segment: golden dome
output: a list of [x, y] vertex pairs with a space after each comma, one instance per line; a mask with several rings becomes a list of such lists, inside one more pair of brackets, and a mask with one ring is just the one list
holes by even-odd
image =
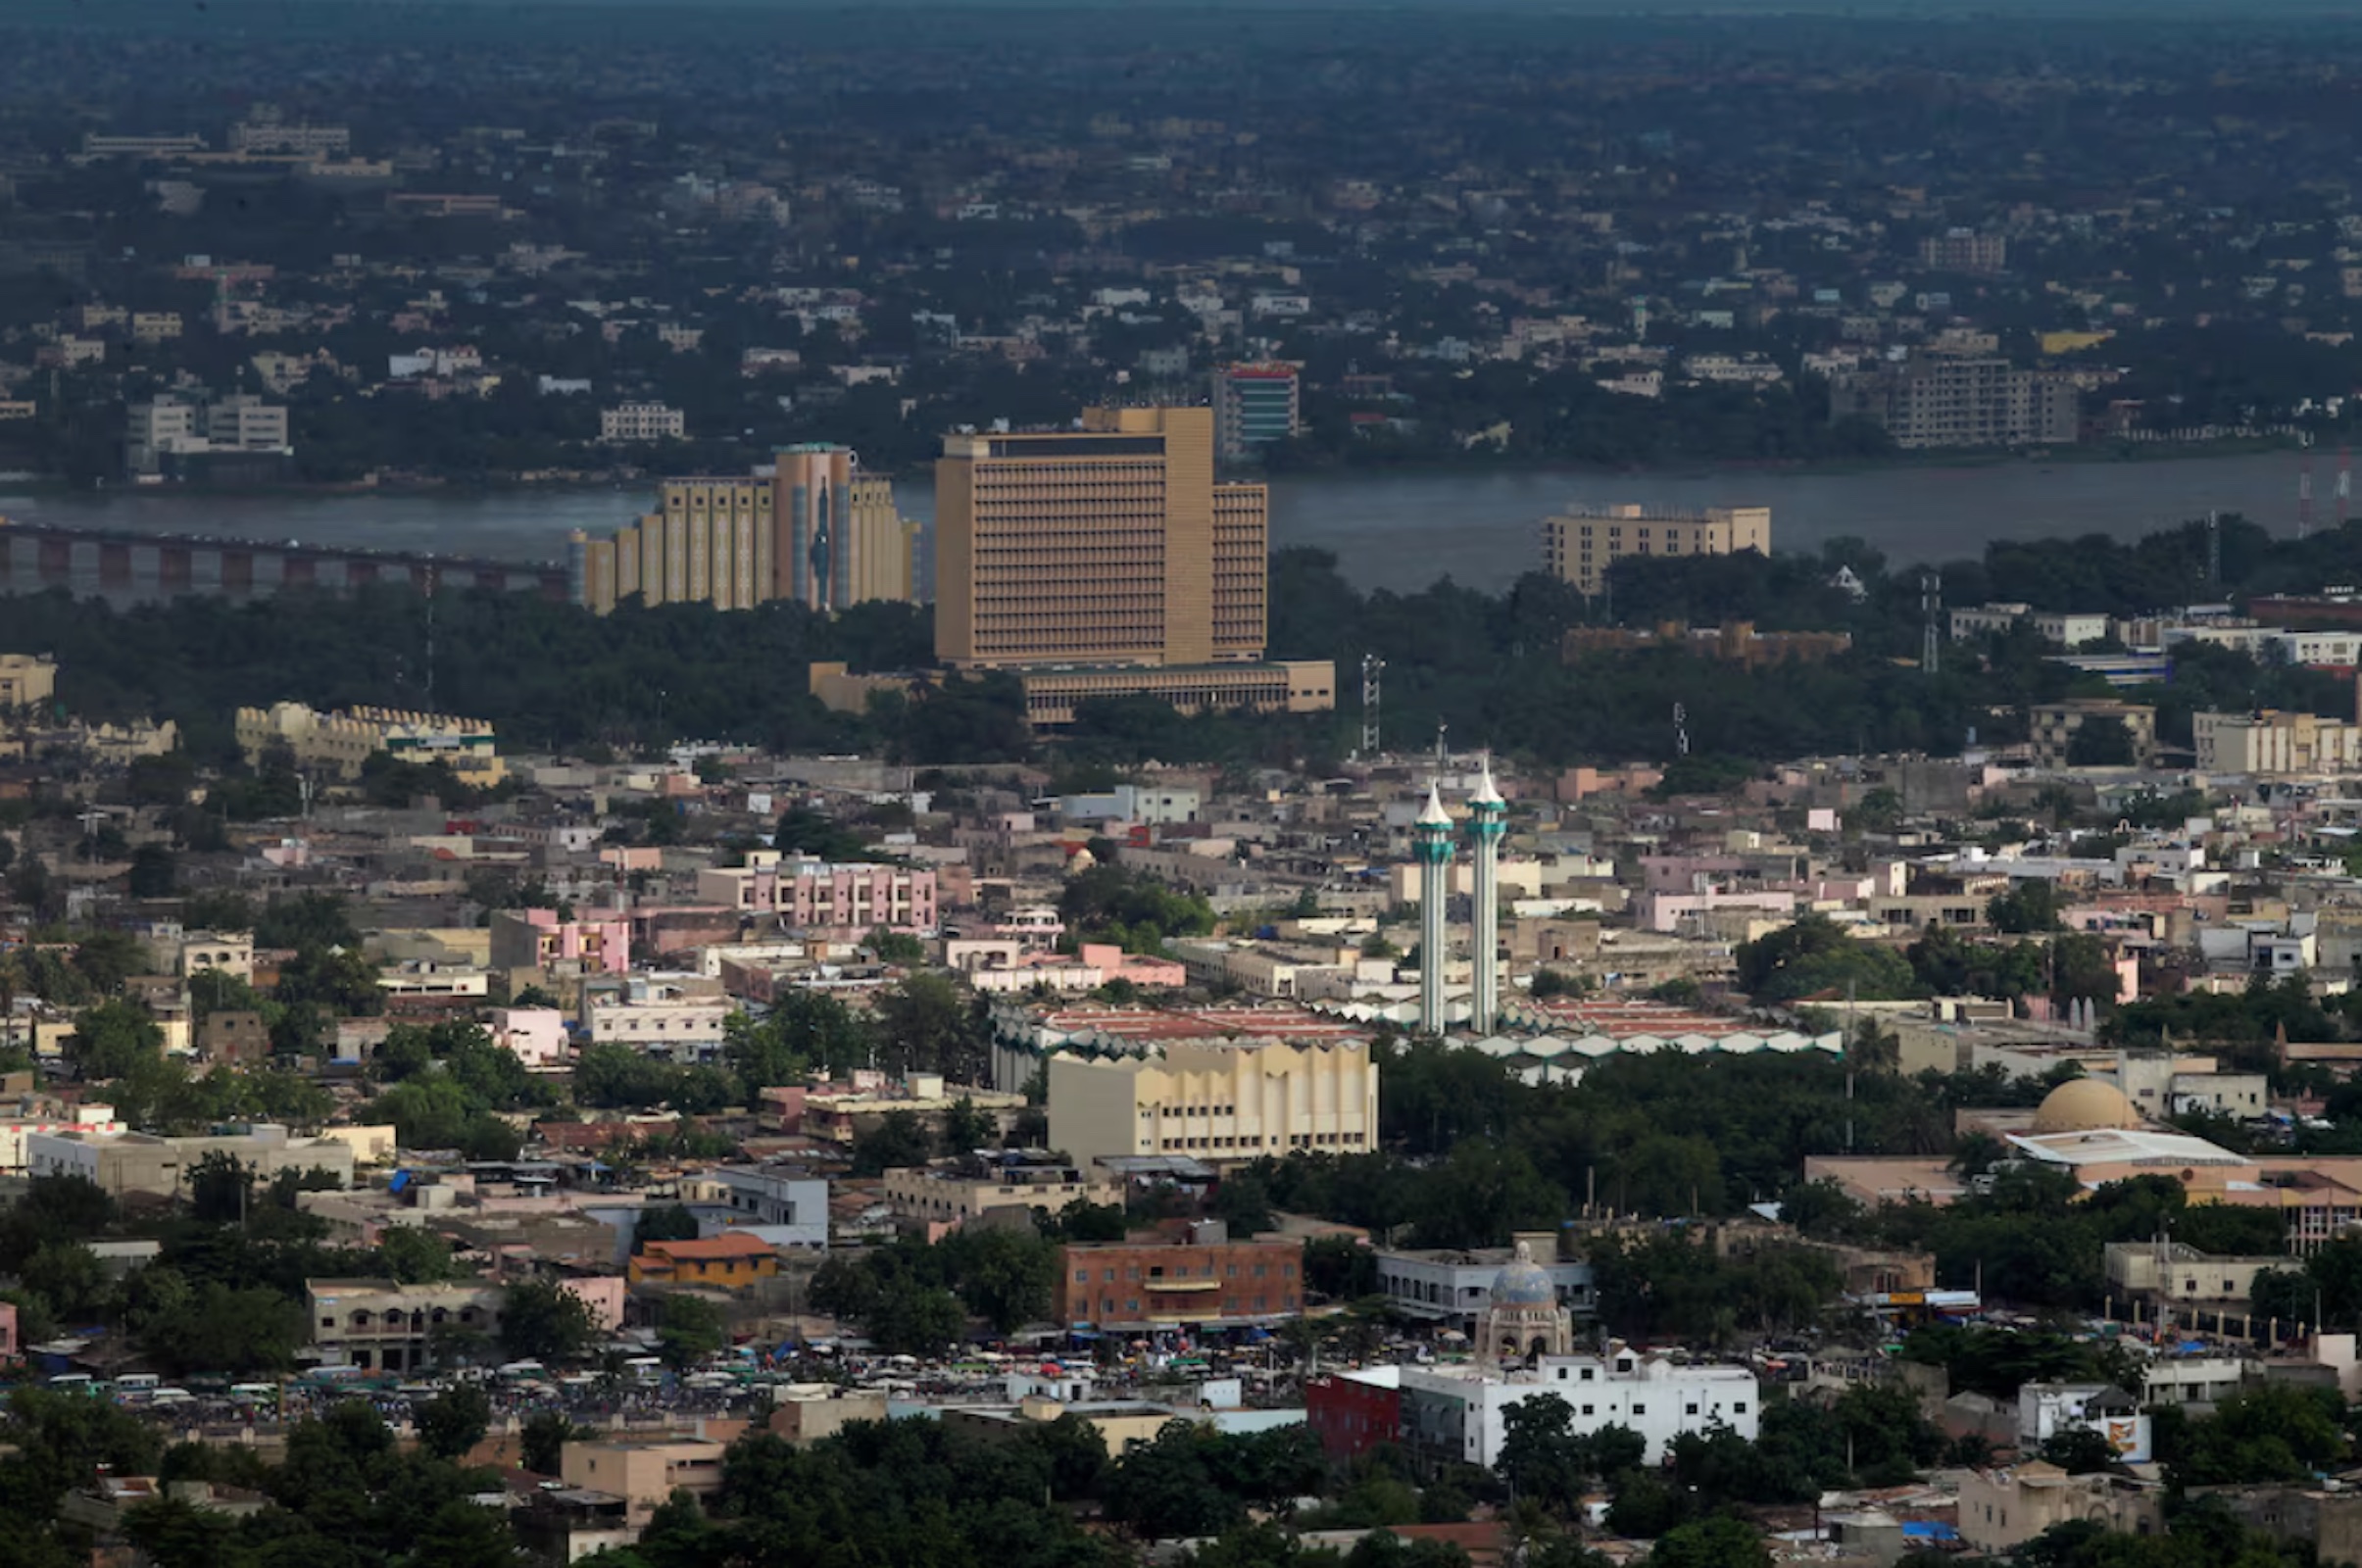
[[2140, 1116], [2122, 1092], [2106, 1083], [2081, 1077], [2059, 1085], [2044, 1098], [2035, 1115], [2033, 1129], [2036, 1134], [2071, 1133], [2104, 1129], [2134, 1128], [2140, 1125]]

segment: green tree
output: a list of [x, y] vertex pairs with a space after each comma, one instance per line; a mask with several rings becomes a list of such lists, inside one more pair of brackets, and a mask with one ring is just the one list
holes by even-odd
[[553, 1477], [561, 1473], [564, 1446], [568, 1443], [593, 1436], [591, 1429], [578, 1428], [561, 1411], [541, 1411], [526, 1417], [519, 1430], [520, 1459], [521, 1467], [537, 1475]]
[[68, 1042], [67, 1056], [78, 1075], [87, 1080], [114, 1080], [128, 1076], [140, 1063], [159, 1057], [163, 1050], [163, 1032], [145, 1008], [128, 1001], [111, 1001], [90, 1008], [77, 1016], [74, 1032]]
[[1738, 1519], [1724, 1516], [1678, 1526], [1659, 1536], [1648, 1556], [1652, 1568], [1770, 1568], [1773, 1559], [1759, 1530]]
[[698, 1221], [683, 1204], [674, 1203], [644, 1206], [634, 1222], [633, 1250], [640, 1252], [652, 1242], [697, 1240], [700, 1234]]
[[665, 1361], [676, 1368], [687, 1368], [701, 1363], [728, 1345], [726, 1319], [721, 1308], [708, 1298], [685, 1292], [673, 1292], [664, 1297], [659, 1315], [659, 1339]]
[[1573, 1408], [1556, 1394], [1541, 1394], [1509, 1405], [1503, 1413], [1503, 1438], [1495, 1467], [1515, 1497], [1532, 1500], [1563, 1519], [1570, 1518], [1581, 1503], [1591, 1464], [1588, 1445], [1572, 1431]]
[[909, 975], [875, 994], [872, 1005], [880, 1033], [879, 1063], [898, 1074], [935, 1072], [956, 1083], [978, 1082], [986, 1066], [986, 1037], [977, 1001], [971, 1001], [946, 975], [924, 973]]
[[533, 1279], [509, 1287], [499, 1321], [502, 1346], [513, 1358], [558, 1363], [574, 1360], [589, 1348], [598, 1331], [590, 1309], [580, 1297], [556, 1282]]
[[460, 1459], [488, 1433], [493, 1412], [488, 1395], [478, 1386], [463, 1384], [442, 1391], [418, 1408], [415, 1421], [420, 1445], [429, 1452], [442, 1459]]
[[958, 1295], [967, 1309], [987, 1322], [997, 1334], [1005, 1337], [1027, 1325], [1046, 1320], [1050, 1314], [1059, 1256], [1058, 1250], [1032, 1231], [963, 1228], [938, 1245], [952, 1250], [945, 1269], [957, 1280]]
[[2103, 1433], [2092, 1427], [2075, 1427], [2058, 1431], [2041, 1444], [2040, 1457], [2045, 1462], [2055, 1465], [2071, 1474], [2086, 1474], [2113, 1469], [2119, 1457], [2116, 1449]]
[[2008, 891], [1988, 902], [1988, 920], [1996, 931], [2009, 934], [2052, 932], [2060, 928], [2060, 913], [2063, 904], [2056, 883], [2042, 877], [2021, 877], [2013, 880]]
[[941, 1142], [942, 1152], [950, 1156], [959, 1156], [995, 1146], [998, 1139], [998, 1127], [994, 1117], [976, 1106], [970, 1097], [962, 1095], [953, 1102], [943, 1115]]
[[460, 1277], [460, 1268], [453, 1255], [451, 1245], [442, 1236], [421, 1226], [389, 1226], [382, 1234], [378, 1249], [380, 1264], [387, 1276], [400, 1284], [422, 1284], [443, 1282]]
[[161, 845], [143, 845], [133, 853], [127, 877], [127, 891], [134, 899], [162, 899], [171, 897], [177, 888], [176, 858], [170, 849]]
[[934, 1142], [915, 1113], [906, 1110], [888, 1110], [874, 1127], [857, 1132], [851, 1147], [851, 1170], [856, 1177], [875, 1177], [891, 1169], [925, 1165], [933, 1153]]

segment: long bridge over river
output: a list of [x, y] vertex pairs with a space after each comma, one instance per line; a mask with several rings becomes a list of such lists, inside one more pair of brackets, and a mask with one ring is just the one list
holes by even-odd
[[373, 583], [406, 584], [441, 591], [479, 588], [530, 594], [561, 602], [573, 598], [571, 574], [564, 564], [499, 562], [472, 558], [380, 552], [358, 548], [119, 530], [86, 530], [0, 518], [0, 594], [30, 594], [63, 587], [81, 597], [102, 597], [117, 603], [168, 600], [192, 595], [250, 599], [290, 591], [345, 592]]

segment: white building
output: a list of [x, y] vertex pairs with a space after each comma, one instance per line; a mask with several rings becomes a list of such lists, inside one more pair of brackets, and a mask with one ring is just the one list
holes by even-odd
[[601, 440], [608, 442], [641, 442], [685, 438], [685, 418], [682, 412], [664, 404], [652, 403], [625, 403], [601, 412]]
[[1756, 1375], [1742, 1366], [1685, 1364], [1612, 1341], [1604, 1355], [1543, 1356], [1532, 1369], [1483, 1374], [1470, 1367], [1404, 1367], [1401, 1374], [1401, 1433], [1405, 1446], [1429, 1456], [1491, 1468], [1500, 1458], [1508, 1408], [1527, 1399], [1552, 1394], [1567, 1403], [1572, 1432], [1587, 1437], [1612, 1425], [1636, 1431], [1647, 1443], [1646, 1463], [1660, 1463], [1677, 1436], [1726, 1428], [1751, 1444], [1757, 1435], [1761, 1396]]
[[1201, 791], [1190, 787], [1120, 784], [1109, 790], [1062, 797], [1058, 802], [1058, 812], [1064, 821], [1110, 819], [1156, 824], [1195, 821], [1202, 805]]
[[1950, 634], [1953, 640], [1967, 640], [2006, 629], [2020, 622], [2029, 623], [2046, 643], [2071, 650], [2087, 642], [2104, 640], [2111, 632], [2110, 618], [2104, 613], [2037, 612], [2024, 603], [2004, 602], [1949, 611]]
[[2144, 1464], [2153, 1458], [2150, 1421], [2131, 1395], [2108, 1384], [2042, 1383], [2022, 1386], [2017, 1400], [2020, 1453], [2030, 1453], [2054, 1436], [2077, 1430], [2092, 1430], [2106, 1438], [2124, 1462]]
[[720, 1168], [693, 1178], [702, 1238], [729, 1232], [752, 1234], [775, 1247], [825, 1250], [829, 1237], [828, 1181], [803, 1170], [745, 1166]]
[[[1380, 1250], [1375, 1253], [1378, 1290], [1399, 1312], [1467, 1330], [1486, 1309], [1494, 1283], [1512, 1255], [1507, 1248], [1468, 1250]], [[1587, 1260], [1554, 1258], [1538, 1264], [1551, 1280], [1559, 1305], [1573, 1313], [1588, 1314], [1596, 1307], [1593, 1267]]]
[[0, 1114], [0, 1173], [23, 1174], [27, 1170], [27, 1139], [31, 1136], [74, 1132], [90, 1137], [110, 1137], [126, 1131], [125, 1125], [116, 1119], [113, 1106], [97, 1103], [69, 1105], [28, 1096], [10, 1113]]
[[690, 1063], [708, 1059], [720, 1051], [724, 1038], [724, 1021], [736, 1004], [724, 999], [688, 997], [659, 988], [637, 987], [625, 997], [593, 997], [585, 1012], [591, 1044], [621, 1044], [652, 1054], [665, 1054], [677, 1062]]

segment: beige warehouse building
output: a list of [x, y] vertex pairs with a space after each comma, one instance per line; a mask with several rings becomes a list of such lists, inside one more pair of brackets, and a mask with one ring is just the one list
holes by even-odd
[[1294, 1151], [1360, 1153], [1375, 1148], [1378, 1124], [1378, 1068], [1364, 1044], [1172, 1046], [1159, 1054], [1104, 1058], [1061, 1053], [1048, 1061], [1050, 1142], [1083, 1169], [1102, 1157], [1182, 1153], [1213, 1165], [1282, 1155]]

